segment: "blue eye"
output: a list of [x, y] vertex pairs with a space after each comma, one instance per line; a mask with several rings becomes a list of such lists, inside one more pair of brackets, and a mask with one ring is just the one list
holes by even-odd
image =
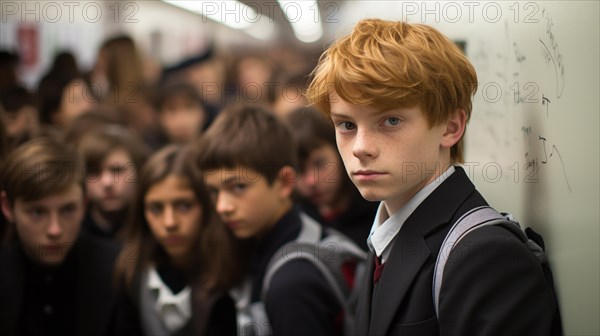
[[390, 117], [385, 120], [384, 123], [387, 126], [396, 126], [400, 123], [400, 119], [396, 117]]

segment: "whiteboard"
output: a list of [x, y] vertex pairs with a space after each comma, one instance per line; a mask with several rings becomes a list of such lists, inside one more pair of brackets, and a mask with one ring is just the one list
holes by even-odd
[[[491, 29], [467, 36], [469, 56], [477, 68], [480, 85], [466, 139], [466, 159], [471, 163], [472, 178], [479, 189], [496, 209], [513, 212], [524, 225], [532, 227], [544, 236], [549, 257], [554, 270], [566, 335], [599, 335], [600, 297], [600, 204], [599, 169], [600, 141], [599, 30], [598, 1], [574, 2], [502, 3], [502, 7], [511, 18]], [[516, 9], [511, 8], [520, 7], [519, 20], [515, 22]]]
[[554, 2], [506, 1], [429, 2], [425, 1], [349, 1], [342, 8], [335, 32], [327, 37], [332, 40], [349, 32], [359, 19], [370, 17], [430, 24], [454, 40], [466, 42], [466, 54], [477, 69], [479, 88], [474, 100], [474, 109], [466, 134], [466, 169], [471, 179], [490, 204], [499, 210], [513, 213], [524, 226], [530, 226], [543, 235], [553, 270], [561, 307], [565, 335], [600, 335], [599, 319], [600, 313], [600, 147], [599, 22], [599, 1], [558, 1]]

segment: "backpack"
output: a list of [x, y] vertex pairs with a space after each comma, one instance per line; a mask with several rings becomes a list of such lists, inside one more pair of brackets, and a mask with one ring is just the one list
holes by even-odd
[[355, 313], [359, 292], [358, 284], [364, 272], [367, 254], [348, 238], [334, 229], [324, 227], [306, 214], [301, 213], [301, 230], [296, 240], [287, 243], [280, 247], [270, 260], [263, 282], [261, 293], [262, 301], [251, 308], [251, 314], [254, 325], [262, 326], [262, 334], [270, 336], [271, 332], [263, 303], [273, 277], [286, 264], [291, 261], [300, 259], [309, 261], [321, 272], [335, 295], [342, 309], [342, 330], [344, 334], [352, 334], [355, 320]]
[[510, 213], [499, 213], [494, 209], [488, 206], [483, 206], [473, 209], [466, 213], [454, 223], [444, 240], [441, 248], [438, 254], [434, 270], [432, 290], [433, 294], [434, 307], [436, 315], [439, 319], [439, 298], [443, 277], [444, 270], [451, 251], [466, 235], [478, 228], [490, 225], [498, 225], [503, 227], [510, 231], [522, 241], [536, 258], [542, 267], [546, 281], [551, 286], [557, 309], [552, 329], [552, 335], [562, 335], [562, 328], [556, 295], [551, 271], [547, 256], [544, 251], [545, 246], [542, 237], [530, 228], [526, 228], [524, 232], [519, 224]]

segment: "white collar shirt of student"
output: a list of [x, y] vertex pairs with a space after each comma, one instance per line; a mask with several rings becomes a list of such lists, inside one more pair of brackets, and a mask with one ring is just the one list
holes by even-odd
[[157, 291], [158, 293], [154, 308], [156, 312], [162, 321], [166, 329], [171, 332], [176, 331], [184, 326], [188, 322], [191, 317], [191, 289], [188, 285], [182, 290], [176, 294], [173, 294], [171, 290], [161, 279], [155, 267], [150, 267], [149, 271], [147, 284], [149, 289], [152, 291]]
[[376, 256], [381, 258], [381, 263], [385, 263], [389, 256], [393, 245], [392, 242], [399, 232], [406, 220], [423, 201], [440, 185], [452, 174], [455, 172], [455, 167], [451, 166], [437, 178], [423, 188], [414, 196], [400, 209], [390, 216], [387, 212], [383, 200], [379, 205], [369, 236], [367, 240], [367, 244], [370, 250], [375, 252]]

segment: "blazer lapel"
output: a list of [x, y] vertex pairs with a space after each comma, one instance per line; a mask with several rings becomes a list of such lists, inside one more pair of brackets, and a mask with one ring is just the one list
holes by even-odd
[[403, 300], [412, 282], [431, 253], [421, 236], [403, 234], [402, 229], [392, 248], [390, 256], [386, 262], [386, 266], [380, 279], [379, 287], [372, 303], [372, 318], [369, 330], [369, 335], [384, 335], [389, 328], [398, 308]]
[[356, 312], [356, 325], [355, 327], [356, 335], [367, 335], [369, 328], [371, 313], [371, 305], [373, 286], [373, 278], [375, 255], [372, 251], [368, 256], [364, 275], [360, 284], [360, 295], [358, 301], [358, 306]]
[[[369, 329], [369, 335], [385, 335], [395, 316], [412, 283], [432, 253], [425, 241], [425, 237], [436, 228], [448, 224], [466, 199], [476, 190], [461, 167], [456, 167], [456, 172], [450, 176], [420, 204], [404, 223], [400, 231], [394, 240], [391, 252], [381, 277], [378, 290], [371, 303], [372, 311]], [[373, 266], [371, 266], [369, 275], [373, 272]]]

